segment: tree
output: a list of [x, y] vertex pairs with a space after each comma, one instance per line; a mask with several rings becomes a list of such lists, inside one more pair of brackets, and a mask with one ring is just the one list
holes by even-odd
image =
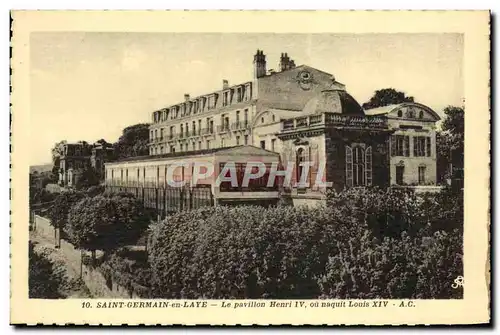
[[67, 143], [66, 139], [56, 143], [52, 149], [51, 148], [52, 158], [53, 167], [52, 169], [52, 173], [54, 176], [58, 176], [60, 163], [60, 158], [63, 154], [63, 145]]
[[142, 123], [140, 124], [133, 125], [123, 129], [122, 135], [119, 139], [114, 145], [116, 153], [118, 158], [122, 158], [133, 157], [137, 156], [148, 155], [149, 151], [148, 147], [149, 139], [149, 124]]
[[414, 102], [414, 98], [410, 96], [406, 96], [404, 92], [398, 91], [392, 88], [384, 88], [386, 89], [376, 90], [373, 97], [367, 102], [363, 103], [362, 107], [366, 110], [375, 108], [394, 104], [398, 104], [406, 102]]
[[107, 196], [100, 195], [84, 198], [73, 207], [70, 211], [68, 224], [66, 227], [66, 231], [72, 243], [78, 248], [91, 251], [95, 260], [95, 250], [103, 250], [106, 254], [123, 246], [134, 244], [148, 227], [150, 220], [141, 203], [132, 197], [128, 196], [111, 194]]
[[[437, 159], [438, 179], [444, 181], [445, 179], [462, 178], [461, 171], [463, 170], [464, 162], [463, 153], [464, 155], [464, 108], [451, 106], [449, 106], [444, 109], [445, 117], [442, 124], [441, 131], [438, 132], [436, 136], [437, 146]], [[454, 166], [454, 171], [450, 171], [450, 166]]]
[[[59, 239], [63, 233], [65, 235], [65, 228], [68, 223], [69, 217], [69, 213], [72, 207], [82, 199], [86, 196], [83, 192], [69, 190], [59, 194], [55, 199], [53, 206], [49, 212], [49, 216], [51, 223], [54, 227], [59, 229]], [[54, 242], [59, 246], [59, 240]]]
[[53, 263], [48, 259], [38, 254], [34, 250], [34, 244], [29, 241], [29, 298], [50, 299], [54, 299], [61, 298], [60, 289], [64, 279], [62, 273], [56, 271]]
[[88, 167], [87, 166], [78, 180], [76, 186], [77, 190], [85, 189], [90, 187], [99, 185], [99, 178], [94, 169]]

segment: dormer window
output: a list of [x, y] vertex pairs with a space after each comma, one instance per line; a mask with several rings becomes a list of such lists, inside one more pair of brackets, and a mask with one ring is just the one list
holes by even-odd
[[242, 87], [238, 87], [237, 90], [237, 102], [241, 102], [242, 100]]
[[245, 87], [244, 97], [244, 101], [249, 101], [251, 98], [251, 84], [246, 84]]

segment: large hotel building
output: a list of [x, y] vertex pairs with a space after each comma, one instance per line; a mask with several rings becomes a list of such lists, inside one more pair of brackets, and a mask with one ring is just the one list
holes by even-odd
[[[282, 197], [296, 204], [313, 202], [324, 198], [325, 190], [313, 183], [319, 173], [338, 190], [348, 187], [403, 185], [401, 186], [432, 185], [436, 184], [436, 140], [435, 125], [440, 117], [428, 107], [417, 103], [407, 103], [382, 107], [365, 111], [333, 75], [307, 65], [297, 66], [286, 52], [280, 55], [278, 71], [268, 71], [264, 51], [258, 50], [253, 58], [254, 74], [252, 80], [234, 85], [221, 78], [221, 86], [218, 90], [196, 97], [185, 94], [183, 102], [152, 112], [149, 155], [106, 164], [106, 184], [111, 187], [167, 187], [166, 167], [179, 161], [209, 161], [216, 165], [216, 174], [222, 164], [229, 161], [239, 164], [254, 160], [263, 161], [268, 165], [278, 161], [285, 170], [292, 161], [294, 165], [291, 186], [266, 188], [261, 181], [248, 188], [232, 188], [222, 184], [218, 188], [212, 180], [206, 183], [216, 203], [243, 202], [261, 202], [272, 203]], [[307, 172], [308, 186], [296, 185], [303, 172], [300, 162], [315, 162]], [[192, 171], [182, 168], [175, 178], [190, 180]]]

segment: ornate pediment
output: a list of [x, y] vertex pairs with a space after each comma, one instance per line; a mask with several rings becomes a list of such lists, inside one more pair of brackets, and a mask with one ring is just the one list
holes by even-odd
[[293, 141], [293, 143], [295, 146], [302, 145], [308, 145], [309, 143], [308, 139], [303, 137], [299, 138], [298, 138]]

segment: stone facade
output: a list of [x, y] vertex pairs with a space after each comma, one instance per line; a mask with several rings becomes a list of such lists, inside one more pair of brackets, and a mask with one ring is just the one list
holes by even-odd
[[98, 142], [94, 144], [90, 144], [84, 141], [82, 141], [75, 143], [63, 143], [59, 149], [60, 153], [59, 174], [59, 185], [66, 187], [76, 187], [80, 179], [85, 171], [92, 169], [96, 174], [99, 179], [103, 179], [104, 175], [104, 163], [114, 159], [114, 150], [111, 145], [112, 144]]
[[77, 185], [79, 178], [84, 170], [90, 167], [91, 147], [87, 142], [80, 142], [76, 143], [66, 143], [61, 146], [61, 152], [59, 168], [59, 185], [64, 186], [73, 187]]
[[[203, 151], [235, 146], [250, 146], [279, 154], [279, 159], [284, 169], [291, 169], [291, 183], [282, 187], [282, 195], [297, 204], [309, 204], [325, 198], [326, 187], [316, 184], [317, 177], [337, 190], [352, 187], [427, 184], [436, 184], [436, 143], [435, 124], [439, 117], [428, 107], [414, 103], [389, 106], [365, 111], [337, 80], [330, 74], [306, 65], [296, 66], [294, 61], [285, 53], [280, 56], [278, 71], [267, 71], [266, 56], [259, 49], [254, 56], [254, 77], [251, 81], [231, 86], [225, 79], [220, 90], [194, 98], [186, 94], [183, 102], [152, 112], [153, 123], [150, 128], [150, 154], [139, 169], [145, 169], [144, 182], [150, 175], [148, 166], [155, 163], [156, 157], [165, 159], [167, 154], [180, 161], [179, 153], [185, 154], [183, 160], [190, 154], [199, 154]], [[299, 184], [300, 177], [304, 171], [306, 185]], [[309, 171], [302, 165], [307, 162], [312, 162]], [[156, 182], [162, 184], [162, 178], [158, 177]]]
[[366, 111], [367, 115], [375, 115], [387, 117], [389, 126], [394, 132], [391, 137], [389, 146], [390, 152], [390, 185], [436, 185], [437, 170], [436, 165], [436, 122], [440, 120], [439, 116], [432, 110], [428, 107], [417, 103], [402, 103], [404, 104], [386, 106]]

